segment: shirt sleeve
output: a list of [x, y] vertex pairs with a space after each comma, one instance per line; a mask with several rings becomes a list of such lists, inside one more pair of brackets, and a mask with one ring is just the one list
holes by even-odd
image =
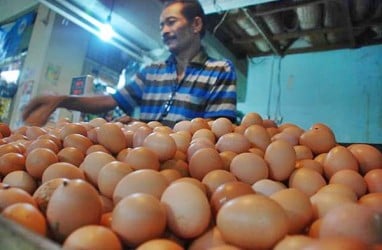
[[236, 86], [237, 78], [234, 66], [230, 60], [226, 60], [226, 62], [223, 67], [221, 67], [217, 76], [217, 79], [214, 85], [211, 89], [205, 110], [204, 118], [212, 118], [225, 117], [229, 118], [233, 121], [236, 121], [237, 111], [236, 107], [237, 103], [237, 97]]
[[144, 69], [135, 74], [135, 75], [130, 82], [127, 82], [123, 88], [117, 90], [112, 96], [117, 103], [120, 108], [127, 114], [131, 115], [133, 112], [135, 107], [141, 103], [142, 98], [145, 79], [145, 71]]

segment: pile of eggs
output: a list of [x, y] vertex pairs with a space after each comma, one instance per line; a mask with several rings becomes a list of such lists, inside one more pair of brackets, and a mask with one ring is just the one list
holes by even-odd
[[306, 130], [292, 123], [277, 125], [270, 120], [264, 119], [257, 113], [252, 112], [245, 115], [240, 124], [234, 124], [226, 118], [211, 120], [196, 118], [190, 121], [180, 121], [171, 128], [156, 121], [146, 123], [135, 121], [125, 124], [96, 118], [88, 122], [74, 123], [64, 118], [53, 125], [43, 127], [25, 126], [11, 131], [7, 124], [0, 123], [0, 212], [3, 217], [13, 221], [59, 244], [65, 249], [189, 249], [193, 250], [214, 249], [274, 249], [278, 250], [315, 249], [382, 249], [382, 153], [376, 148], [367, 144], [353, 144], [344, 146], [337, 143], [334, 132], [326, 124], [316, 123]]

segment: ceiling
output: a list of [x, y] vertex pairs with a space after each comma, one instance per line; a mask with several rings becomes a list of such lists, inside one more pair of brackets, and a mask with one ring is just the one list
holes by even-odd
[[[348, 48], [355, 48], [382, 43], [382, 0], [282, 0], [278, 1], [266, 0], [200, 0], [207, 15], [207, 30], [216, 38], [238, 59], [271, 55], [283, 56], [288, 54], [292, 54]], [[147, 58], [153, 58], [163, 52], [158, 30], [159, 15], [163, 0], [90, 0], [86, 1], [78, 0], [38, 0], [65, 17], [92, 32], [97, 33], [97, 25], [105, 21], [106, 17], [112, 13], [111, 23], [118, 34], [112, 43], [132, 56], [140, 60]]]

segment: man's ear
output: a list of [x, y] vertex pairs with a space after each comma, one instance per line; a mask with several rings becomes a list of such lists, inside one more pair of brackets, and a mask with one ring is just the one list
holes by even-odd
[[194, 33], [200, 33], [204, 24], [203, 23], [202, 19], [199, 17], [195, 17], [193, 21], [193, 29]]

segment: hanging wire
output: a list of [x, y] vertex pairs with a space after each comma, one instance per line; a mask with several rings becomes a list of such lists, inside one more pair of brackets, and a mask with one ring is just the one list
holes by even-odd
[[108, 14], [107, 20], [110, 24], [111, 21], [111, 16], [114, 9], [115, 1], [116, 0], [112, 0], [111, 3], [109, 15]]
[[282, 123], [283, 119], [283, 117], [281, 113], [281, 65], [282, 57], [279, 57], [278, 65], [277, 80], [277, 92], [276, 105], [275, 116], [276, 122], [279, 126]]
[[225, 11], [225, 12], [223, 16], [219, 22], [214, 28], [213, 30], [213, 34], [214, 36], [218, 28], [222, 25], [226, 18], [229, 12], [230, 11]]
[[267, 109], [267, 119], [271, 119], [271, 113], [270, 109], [271, 103], [272, 93], [273, 85], [274, 69], [275, 57], [272, 57], [271, 71], [270, 75], [269, 90], [268, 94]]

